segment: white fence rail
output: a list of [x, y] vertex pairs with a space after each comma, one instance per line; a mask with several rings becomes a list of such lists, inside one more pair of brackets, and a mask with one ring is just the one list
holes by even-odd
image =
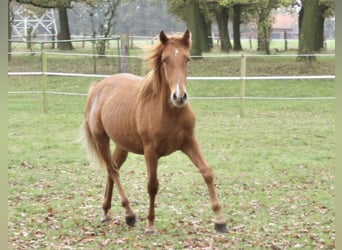
[[[243, 55], [228, 55], [224, 56], [221, 55], [217, 56], [209, 56], [212, 57], [241, 57], [241, 76], [212, 76], [208, 77], [202, 76], [189, 76], [187, 80], [204, 81], [212, 80], [227, 81], [240, 81], [240, 96], [224, 96], [202, 97], [190, 97], [193, 99], [210, 99], [214, 100], [233, 99], [240, 100], [240, 115], [244, 116], [244, 100], [248, 99], [253, 100], [334, 100], [335, 96], [307, 97], [261, 97], [245, 96], [245, 82], [248, 80], [308, 80], [319, 79], [334, 80], [336, 75], [309, 75], [301, 76], [303, 75], [293, 76], [246, 76], [246, 57], [257, 57], [262, 55], [251, 55], [247, 56]], [[75, 56], [86, 55], [78, 53], [54, 53], [41, 51], [41, 71], [33, 72], [8, 72], [8, 76], [42, 76], [47, 82], [47, 76], [57, 76], [80, 77], [95, 77], [104, 78], [111, 75], [105, 74], [92, 74], [51, 72], [47, 71], [47, 54], [63, 54]], [[28, 91], [12, 91], [7, 94], [43, 94], [43, 101], [44, 111], [47, 112], [47, 94], [62, 95], [85, 96], [88, 94], [80, 93], [60, 92], [50, 91], [46, 90]], [[289, 56], [298, 57], [299, 55], [269, 55], [273, 57]], [[316, 54], [313, 56], [336, 56], [333, 54]], [[141, 56], [129, 56], [141, 59]], [[93, 54], [86, 54], [89, 56], [96, 56]], [[114, 57], [118, 57], [118, 55], [111, 55]], [[299, 56], [309, 56], [307, 55], [301, 55]]]
[[[307, 76], [241, 76], [211, 77], [201, 77], [203, 76], [197, 77], [187, 77], [187, 80], [244, 80], [242, 79], [249, 80], [298, 80], [321, 79], [335, 79], [335, 75], [309, 75]], [[40, 76], [44, 75], [51, 76], [61, 76], [84, 77], [94, 77], [103, 78], [108, 77], [111, 75], [105, 74], [92, 74], [72, 73], [50, 72], [8, 72], [9, 77], [10, 76]]]
[[[336, 98], [334, 97], [323, 97], [325, 96], [319, 97], [264, 97], [260, 96], [258, 97], [247, 96], [243, 98], [245, 99], [254, 100], [333, 100]], [[37, 91], [9, 91], [8, 94], [42, 94], [42, 93], [58, 95], [83, 96], [87, 96], [87, 94], [83, 93], [63, 92], [49, 91], [45, 91], [39, 90]], [[190, 99], [194, 99], [217, 100], [237, 100], [241, 99], [241, 97], [233, 96], [207, 96], [209, 97], [201, 96], [197, 96], [191, 97], [190, 95]]]

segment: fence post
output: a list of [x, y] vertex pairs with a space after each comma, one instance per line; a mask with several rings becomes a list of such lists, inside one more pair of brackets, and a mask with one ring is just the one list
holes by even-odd
[[55, 34], [55, 30], [52, 26], [51, 30], [52, 38], [51, 36], [52, 41], [51, 48], [54, 49], [55, 49], [55, 41], [56, 39]]
[[96, 40], [95, 40], [96, 38], [94, 33], [92, 41], [93, 58], [93, 72], [95, 75], [97, 70], [96, 63], [97, 65], [96, 60], [96, 53], [97, 55], [96, 46]]
[[31, 40], [32, 42], [32, 37], [33, 33], [32, 35], [33, 27], [31, 26], [27, 28], [27, 34], [26, 39], [27, 43], [26, 48], [32, 51], [32, 45]]
[[47, 89], [47, 56], [44, 50], [41, 51], [42, 69], [43, 87], [42, 93], [43, 103], [43, 112], [46, 113], [48, 112], [48, 103], [46, 91]]
[[140, 75], [143, 76], [146, 74], [146, 70], [145, 61], [143, 57], [141, 57], [140, 60], [141, 69], [140, 70]]
[[285, 29], [284, 34], [284, 50], [287, 51], [288, 49], [288, 43], [287, 36], [287, 32]]
[[241, 75], [240, 92], [240, 117], [243, 117], [245, 114], [245, 86], [246, 68], [246, 56], [242, 54], [241, 59]]
[[122, 34], [120, 37], [121, 42], [120, 59], [120, 72], [123, 73], [128, 72], [128, 57], [129, 42], [129, 38], [128, 34]]
[[120, 43], [121, 45], [120, 37], [117, 37], [117, 52], [118, 58], [117, 56], [118, 64], [117, 62], [118, 66], [117, 73], [120, 73], [121, 57], [120, 55], [121, 51], [121, 47], [120, 49], [121, 46]]

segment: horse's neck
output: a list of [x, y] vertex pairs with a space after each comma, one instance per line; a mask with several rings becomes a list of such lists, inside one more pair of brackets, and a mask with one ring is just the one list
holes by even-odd
[[170, 100], [171, 92], [168, 82], [167, 84], [167, 80], [165, 74], [161, 73], [160, 74], [158, 79], [159, 83], [158, 83], [160, 87], [159, 97], [161, 98], [161, 101], [165, 107], [170, 107]]
[[155, 77], [153, 76], [154, 72], [152, 71], [150, 71], [142, 80], [142, 81], [139, 87], [139, 97], [140, 101], [144, 102], [145, 101], [156, 96], [156, 89], [155, 91], [156, 86], [153, 85], [156, 84], [153, 79]]
[[158, 98], [162, 96], [164, 97], [165, 93], [168, 95], [170, 91], [167, 83], [164, 74], [159, 71], [158, 72], [152, 71], [150, 71], [143, 79], [142, 85], [140, 87], [140, 91], [139, 89], [141, 101], [147, 100], [153, 98], [153, 99]]

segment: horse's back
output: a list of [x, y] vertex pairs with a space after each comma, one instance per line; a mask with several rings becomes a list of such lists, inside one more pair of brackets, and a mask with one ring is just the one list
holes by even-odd
[[136, 75], [125, 73], [116, 74], [106, 78], [99, 82], [93, 84], [90, 89], [88, 95], [87, 101], [86, 114], [94, 113], [95, 110], [99, 110], [103, 108], [106, 104], [111, 103], [116, 101], [120, 101], [131, 102], [131, 99], [128, 97], [134, 98], [137, 93], [137, 87], [139, 83], [142, 78]]
[[119, 73], [121, 74], [116, 74], [108, 77], [97, 83], [96, 84], [100, 91], [105, 88], [106, 90], [105, 94], [107, 97], [112, 94], [116, 93], [112, 91], [127, 91], [125, 90], [132, 88], [130, 89], [136, 88], [137, 85], [142, 78], [142, 77], [133, 74], [123, 73]]
[[114, 95], [121, 95], [125, 96], [126, 94], [130, 95], [136, 93], [137, 87], [142, 78], [142, 77], [133, 74], [123, 73], [119, 73], [121, 74], [116, 74], [108, 77], [92, 85], [91, 89], [89, 91], [88, 97], [88, 101], [95, 98], [101, 99], [101, 101], [106, 101]]

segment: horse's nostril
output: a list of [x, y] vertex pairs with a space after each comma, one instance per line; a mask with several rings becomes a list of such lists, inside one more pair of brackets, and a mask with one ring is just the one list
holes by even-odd
[[172, 97], [175, 102], [177, 99], [177, 94], [175, 93], [173, 93]]
[[188, 97], [186, 92], [184, 92], [183, 100], [187, 100]]

